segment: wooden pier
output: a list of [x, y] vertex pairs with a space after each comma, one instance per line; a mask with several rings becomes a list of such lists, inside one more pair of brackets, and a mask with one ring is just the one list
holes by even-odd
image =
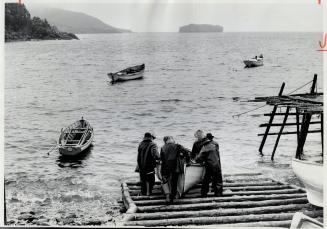
[[306, 215], [321, 221], [323, 220], [323, 209], [314, 206], [308, 203], [305, 190], [295, 186], [276, 181], [266, 177], [259, 173], [244, 173], [240, 174], [234, 174], [224, 175], [224, 192], [222, 197], [214, 197], [211, 191], [206, 198], [200, 198], [200, 192], [201, 184], [197, 185], [186, 193], [184, 198], [176, 200], [171, 204], [166, 204], [164, 196], [162, 193], [160, 183], [157, 181], [151, 196], [140, 196], [140, 183], [136, 181], [122, 183], [122, 187], [123, 201], [127, 211], [125, 215], [123, 225], [132, 227], [139, 226], [155, 227], [170, 226], [224, 226], [250, 227], [252, 226], [263, 227], [267, 226], [272, 227], [290, 227], [292, 218], [295, 212], [302, 212]]

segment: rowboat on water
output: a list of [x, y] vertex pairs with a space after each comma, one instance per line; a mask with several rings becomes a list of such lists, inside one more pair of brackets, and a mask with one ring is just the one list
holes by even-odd
[[248, 59], [243, 61], [245, 65], [246, 68], [248, 68], [262, 66], [263, 64], [263, 56], [262, 53], [259, 57], [257, 56], [253, 57], [255, 58]]
[[138, 65], [131, 67], [125, 69], [115, 73], [108, 73], [108, 77], [110, 78], [112, 83], [119, 82], [121, 82], [131, 80], [139, 79], [143, 78], [144, 71], [145, 67], [145, 64], [140, 64], [142, 65]]
[[93, 129], [89, 122], [83, 119], [83, 116], [82, 119], [75, 122], [70, 125], [66, 128], [62, 130], [59, 138], [58, 145], [59, 151], [61, 155], [66, 156], [75, 156], [81, 153], [85, 150], [91, 145], [94, 135]]

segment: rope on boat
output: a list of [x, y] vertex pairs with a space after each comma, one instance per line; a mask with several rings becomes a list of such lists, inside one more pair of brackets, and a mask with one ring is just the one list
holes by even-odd
[[53, 151], [58, 148], [57, 144], [56, 144], [50, 148], [47, 153], [48, 156], [52, 151]]

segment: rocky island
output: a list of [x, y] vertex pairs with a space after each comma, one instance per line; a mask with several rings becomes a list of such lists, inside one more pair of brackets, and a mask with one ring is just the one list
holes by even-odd
[[179, 32], [182, 33], [212, 33], [223, 32], [223, 27], [219, 25], [201, 24], [188, 24], [190, 25], [186, 25], [179, 28]]
[[14, 41], [25, 41], [34, 39], [39, 40], [62, 40], [79, 39], [76, 35], [72, 33], [64, 32], [59, 31], [55, 26], [51, 26], [46, 19], [42, 19], [38, 17], [31, 18], [29, 11], [26, 8], [24, 4], [14, 3], [5, 3], [5, 42]]

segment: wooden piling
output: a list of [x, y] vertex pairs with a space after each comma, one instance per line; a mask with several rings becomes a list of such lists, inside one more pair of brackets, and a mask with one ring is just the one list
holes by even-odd
[[290, 108], [288, 106], [286, 109], [284, 118], [279, 132], [275, 143], [273, 151], [271, 156], [271, 160], [274, 160], [274, 156], [279, 142], [281, 136], [286, 122], [287, 120]]
[[321, 138], [322, 150], [322, 154], [323, 156], [324, 148], [324, 135], [323, 137], [324, 131], [324, 121], [323, 123], [324, 117], [323, 118], [324, 114], [322, 114], [324, 113], [320, 114], [321, 124]]
[[298, 128], [300, 128], [299, 113], [298, 108], [296, 108], [296, 120], [297, 134], [296, 132], [297, 136], [297, 145], [299, 143], [300, 129]]
[[[278, 106], [274, 106], [274, 107], [271, 114], [270, 119], [268, 124], [264, 135], [263, 134], [263, 138], [259, 148], [260, 155], [263, 156], [263, 152], [262, 151], [268, 135], [270, 128], [270, 124], [272, 124], [274, 117], [275, 114]], [[281, 96], [283, 92], [285, 85], [284, 81], [280, 89], [278, 96]]]

